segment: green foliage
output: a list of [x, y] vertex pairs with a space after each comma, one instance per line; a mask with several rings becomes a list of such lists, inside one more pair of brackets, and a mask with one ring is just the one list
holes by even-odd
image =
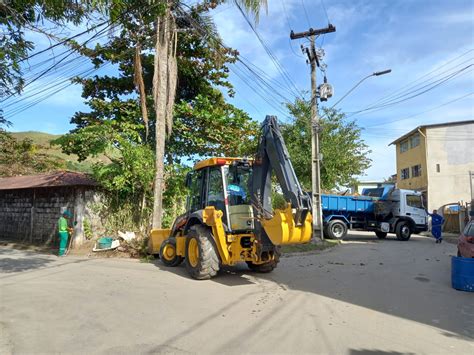
[[63, 169], [67, 166], [64, 160], [50, 156], [46, 154], [38, 152], [38, 146], [34, 144], [32, 140], [28, 138], [20, 140], [15, 139], [11, 134], [0, 129], [0, 176], [9, 176], [33, 174], [37, 173], [55, 171], [53, 170]]
[[173, 132], [166, 148], [168, 155], [172, 155], [174, 161], [179, 162], [181, 158], [196, 155], [201, 156], [250, 156], [254, 154], [256, 147], [256, 137], [259, 129], [258, 124], [250, 119], [246, 113], [225, 102], [220, 92], [216, 89], [208, 91], [207, 95], [200, 94], [190, 101], [181, 100], [175, 107], [175, 119]]
[[84, 235], [88, 241], [89, 240], [92, 239], [93, 235], [92, 227], [91, 223], [88, 219], [84, 219], [83, 224], [84, 231]]
[[187, 189], [185, 186], [185, 179], [186, 175], [190, 170], [190, 168], [179, 164], [169, 164], [165, 166], [165, 189], [163, 197], [164, 214], [163, 217], [163, 228], [170, 228], [175, 218], [185, 212], [186, 203]]
[[[323, 158], [321, 165], [321, 185], [323, 189], [328, 190], [353, 183], [356, 175], [361, 175], [370, 165], [371, 161], [368, 157], [370, 151], [361, 137], [361, 129], [355, 122], [347, 120], [344, 114], [336, 110], [324, 108], [321, 121], [320, 148]], [[304, 189], [311, 190], [311, 106], [309, 101], [299, 99], [294, 103], [287, 106], [293, 117], [293, 121], [282, 125], [282, 132], [296, 173]]]

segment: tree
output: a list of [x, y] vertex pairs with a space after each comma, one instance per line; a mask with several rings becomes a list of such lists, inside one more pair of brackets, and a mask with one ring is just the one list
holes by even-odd
[[[138, 198], [138, 190], [131, 198], [129, 184], [136, 180], [129, 177], [123, 179], [128, 173], [127, 167], [119, 167], [126, 163], [123, 155], [133, 153], [125, 151], [134, 149], [155, 151], [156, 142], [153, 91], [154, 56], [153, 23], [147, 22], [146, 26], [138, 25], [144, 7], [137, 6], [126, 12], [128, 19], [121, 27], [119, 32], [107, 44], [97, 45], [93, 48], [82, 47], [75, 43], [70, 44], [97, 65], [109, 62], [119, 67], [119, 76], [104, 75], [86, 79], [76, 78], [76, 82], [82, 84], [83, 90], [82, 95], [91, 109], [87, 112], [77, 112], [70, 121], [77, 127], [55, 142], [61, 145], [64, 152], [78, 154], [80, 161], [92, 156], [105, 153], [115, 166], [109, 168], [106, 163], [94, 169], [99, 181], [103, 181], [108, 190], [121, 195], [116, 189], [123, 189], [125, 195], [141, 206], [148, 205]], [[176, 53], [178, 65], [178, 77], [176, 93], [176, 102], [173, 108], [173, 131], [166, 139], [164, 167], [163, 205], [176, 213], [180, 209], [173, 194], [184, 194], [184, 175], [187, 170], [181, 164], [197, 157], [215, 155], [251, 155], [254, 151], [254, 138], [258, 132], [258, 125], [246, 113], [227, 103], [219, 87], [226, 89], [232, 95], [232, 87], [227, 80], [228, 74], [227, 63], [235, 60], [235, 50], [212, 47], [198, 31], [179, 32]], [[140, 64], [143, 84], [141, 90], [136, 83], [137, 44], [141, 47]], [[142, 196], [150, 202], [152, 184], [143, 184]], [[150, 168], [148, 161], [142, 166], [135, 166], [137, 173], [147, 168], [154, 173], [154, 165]], [[107, 185], [107, 179], [115, 182], [114, 176], [126, 185]], [[143, 100], [149, 113], [147, 121], [143, 116]], [[171, 214], [164, 213], [166, 224], [170, 222]], [[189, 26], [189, 23], [178, 22], [178, 26]], [[150, 134], [147, 139], [147, 125]], [[235, 137], [242, 137], [237, 143]], [[107, 174], [98, 174], [104, 170]]]
[[[353, 121], [347, 120], [344, 113], [333, 109], [323, 108], [323, 114], [321, 119], [320, 148], [323, 157], [321, 165], [321, 185], [323, 189], [328, 190], [354, 182], [355, 176], [360, 175], [370, 166], [371, 161], [368, 157], [370, 151], [361, 137], [361, 128]], [[307, 100], [297, 99], [294, 103], [286, 105], [293, 117], [293, 121], [282, 125], [282, 133], [289, 151], [296, 174], [305, 189], [311, 190], [311, 103]]]
[[[176, 0], [165, 0], [166, 6], [164, 13], [157, 18], [156, 25], [156, 37], [154, 71], [153, 86], [153, 96], [155, 105], [156, 165], [154, 193], [153, 224], [153, 228], [161, 228], [163, 209], [162, 203], [163, 191], [163, 182], [166, 134], [171, 135], [173, 120], [173, 110], [177, 80], [177, 69], [176, 48], [177, 44], [176, 21], [173, 9], [176, 5]], [[248, 11], [252, 12], [258, 17], [261, 5], [266, 5], [266, 0], [233, 0], [238, 4]], [[208, 8], [224, 2], [219, 0], [212, 1], [205, 0], [197, 7], [206, 10]]]

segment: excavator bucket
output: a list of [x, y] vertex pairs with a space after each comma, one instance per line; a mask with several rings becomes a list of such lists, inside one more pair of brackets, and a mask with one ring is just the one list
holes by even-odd
[[296, 226], [294, 221], [292, 209], [290, 204], [283, 210], [275, 209], [273, 218], [269, 219], [262, 219], [261, 222], [266, 233], [274, 245], [301, 244], [309, 242], [312, 235], [312, 217], [311, 213], [308, 213], [304, 222], [301, 226]]
[[167, 239], [170, 235], [171, 231], [171, 229], [152, 229], [150, 233], [150, 237], [148, 243], [148, 253], [154, 255], [159, 253], [162, 242]]

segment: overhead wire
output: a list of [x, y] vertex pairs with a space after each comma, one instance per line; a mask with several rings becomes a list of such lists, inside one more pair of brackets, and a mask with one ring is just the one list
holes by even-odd
[[448, 105], [461, 100], [467, 97], [474, 95], [474, 91], [469, 93], [443, 103], [430, 109], [422, 111], [400, 119], [397, 119], [386, 122], [370, 125], [365, 127], [366, 129], [369, 128], [385, 125], [405, 120], [421, 115], [426, 113], [431, 112]]
[[[9, 107], [20, 102], [37, 95], [43, 93], [41, 97], [30, 103], [24, 104], [18, 108], [14, 108], [5, 112], [6, 115], [16, 114], [25, 110], [61, 91], [74, 84], [70, 82], [73, 78], [83, 75], [89, 75], [93, 72], [98, 70], [109, 63], [104, 63], [100, 65], [92, 67], [87, 70], [80, 73], [76, 73], [65, 80], [61, 80], [61, 77], [57, 77], [53, 80], [52, 85], [47, 86], [49, 90], [60, 85], [66, 81], [70, 81], [66, 84], [61, 86], [56, 90], [54, 92], [50, 93], [43, 88], [39, 88], [37, 92], [30, 93], [27, 97], [22, 97], [16, 102], [8, 104]], [[96, 33], [91, 37], [85, 41], [82, 45], [86, 44], [93, 39], [98, 39], [104, 37], [104, 33], [118, 21], [118, 17], [115, 21], [104, 21], [90, 28], [53, 45], [52, 45], [47, 48], [22, 59], [22, 61], [36, 56], [91, 31], [108, 23], [107, 26]], [[51, 73], [54, 68], [61, 67], [66, 68], [66, 66], [76, 60], [80, 60], [84, 62], [83, 57], [79, 56], [63, 63], [62, 62], [72, 54], [76, 52], [72, 47], [61, 53], [66, 55], [59, 61], [55, 62], [55, 56], [40, 63], [43, 65], [52, 59], [55, 63], [27, 83], [29, 85], [35, 82], [49, 73]], [[2, 102], [7, 100], [13, 95], [11, 95], [0, 102]], [[159, 4], [149, 5], [153, 8]], [[78, 68], [77, 62], [75, 68]], [[123, 14], [127, 13], [125, 10]]]
[[[391, 102], [413, 93], [417, 91], [427, 87], [438, 81], [442, 81], [443, 77], [440, 78], [438, 77], [443, 74], [448, 73], [446, 76], [444, 78], [449, 77], [452, 73], [447, 72], [449, 72], [458, 67], [464, 64], [473, 60], [474, 58], [472, 57], [463, 61], [448, 69], [438, 73], [434, 76], [422, 81], [415, 85], [411, 85], [404, 90], [400, 91], [398, 95], [394, 96], [393, 94], [388, 97], [384, 100], [379, 101], [378, 105], [373, 105], [366, 108], [369, 109], [373, 107], [377, 107], [386, 103]], [[433, 78], [438, 78], [438, 80], [433, 81], [432, 82]], [[426, 83], [429, 84], [422, 85]]]
[[[411, 81], [395, 90], [391, 91], [387, 94], [383, 95], [365, 107], [351, 113], [359, 112], [363, 112], [367, 111], [376, 106], [391, 99], [395, 96], [405, 92], [418, 86], [421, 84], [433, 79], [434, 76], [428, 77], [432, 74], [437, 72], [445, 67], [449, 64], [456, 61], [461, 58], [473, 51], [474, 49], [471, 49], [445, 62], [441, 65], [426, 73], [412, 81]], [[418, 84], [415, 84], [425, 78], [428, 78]], [[462, 63], [460, 63], [453, 67], [454, 68]]]
[[[236, 62], [244, 67], [240, 68], [235, 64], [229, 68], [241, 81], [259, 96], [273, 108], [277, 111], [285, 115], [288, 115], [280, 107], [280, 102], [276, 101], [275, 96], [276, 95], [284, 99], [284, 102], [290, 102], [287, 97], [278, 92], [267, 80], [254, 70], [250, 64], [246, 62], [245, 58], [239, 55]], [[202, 26], [185, 10], [179, 7], [181, 13], [188, 18], [191, 25], [206, 39], [210, 34], [207, 29]], [[226, 50], [230, 48], [226, 46], [220, 38], [213, 39], [217, 42], [218, 46]], [[246, 77], [249, 74], [245, 74], [246, 71], [253, 76], [254, 80], [249, 81]], [[217, 51], [218, 55], [225, 57], [223, 54]], [[189, 7], [187, 4], [180, 3], [184, 6]]]
[[[53, 72], [54, 69], [61, 68], [65, 69], [74, 68], [79, 68], [78, 63], [73, 62], [79, 61], [84, 64], [88, 61], [86, 58], [79, 56], [73, 58], [66, 62], [64, 61], [69, 57], [74, 54], [76, 54], [75, 50], [71, 49], [66, 51], [61, 54], [66, 54], [62, 58], [54, 62], [55, 63], [44, 70], [40, 73], [36, 75], [31, 79], [26, 81], [24, 88], [29, 86], [40, 79], [47, 76], [48, 73], [54, 74], [58, 75], [61, 71], [57, 72]], [[27, 99], [32, 96], [36, 95], [33, 90], [33, 93], [25, 94], [21, 95], [15, 100], [3, 106], [4, 108], [9, 107]], [[109, 28], [105, 26], [105, 28], [98, 32], [94, 35], [85, 41], [82, 45], [86, 45], [90, 41], [100, 36], [105, 31]], [[14, 96], [18, 96], [14, 94], [10, 94], [0, 102], [3, 103], [7, 101]], [[51, 81], [54, 82], [58, 80], [62, 80], [60, 76]], [[37, 91], [41, 92], [45, 91], [43, 87], [37, 89]], [[71, 79], [77, 75], [73, 75], [68, 77]]]
[[[395, 105], [407, 101], [424, 94], [440, 86], [453, 79], [473, 66], [474, 64], [470, 64], [455, 72], [451, 73], [440, 79], [434, 81], [414, 91], [406, 93], [400, 97], [398, 97], [393, 100], [377, 106], [370, 107], [360, 110], [348, 113], [348, 117], [354, 116], [363, 112], [372, 111], [370, 112], [378, 111], [387, 107]], [[423, 88], [425, 90], [418, 91]], [[467, 71], [469, 72], [473, 70]]]
[[[291, 32], [292, 30], [289, 19], [287, 11], [285, 4], [285, 1], [281, 1], [281, 4], [284, 11], [285, 16], [289, 31]], [[300, 54], [299, 54], [296, 52], [295, 51], [292, 44], [291, 38], [288, 38], [289, 47], [295, 56], [304, 58], [304, 55]]]
[[278, 59], [273, 53], [266, 42], [261, 36], [241, 7], [237, 2], [236, 4], [237, 8], [245, 20], [256, 36], [258, 40], [268, 55], [275, 66], [282, 76], [285, 82], [286, 81], [290, 88], [292, 87], [292, 91], [295, 90], [294, 93], [295, 97], [302, 97], [302, 94], [288, 73], [285, 69], [281, 64]]
[[301, 0], [301, 2], [305, 15], [308, 25], [309, 29], [311, 26], [311, 22], [309, 18], [307, 10], [305, 5], [304, 0]]

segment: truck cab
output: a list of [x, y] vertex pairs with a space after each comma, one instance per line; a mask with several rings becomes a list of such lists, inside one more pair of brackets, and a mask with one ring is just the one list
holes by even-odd
[[[421, 192], [412, 190], [394, 189], [390, 195], [390, 199], [392, 202], [392, 212], [395, 224], [399, 221], [408, 221], [411, 232], [416, 233], [427, 230], [427, 219], [428, 215], [424, 206]], [[393, 228], [392, 231], [396, 232]]]

